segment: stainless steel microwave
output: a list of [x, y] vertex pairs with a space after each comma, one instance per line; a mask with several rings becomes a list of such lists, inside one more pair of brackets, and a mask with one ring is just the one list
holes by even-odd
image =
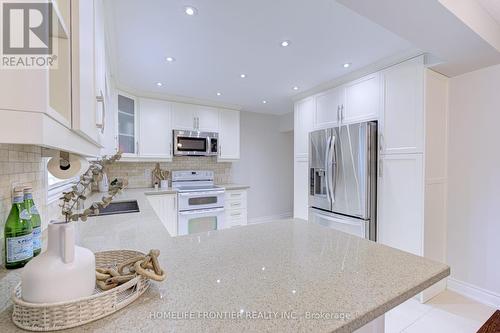
[[218, 133], [212, 132], [205, 132], [181, 130], [173, 130], [173, 151], [175, 156], [216, 156], [218, 153]]

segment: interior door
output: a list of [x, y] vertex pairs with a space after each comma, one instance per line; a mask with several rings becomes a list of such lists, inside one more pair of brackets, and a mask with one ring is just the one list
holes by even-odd
[[368, 140], [368, 123], [362, 123], [360, 124], [354, 124], [338, 127], [334, 129], [334, 134], [337, 138], [334, 143], [333, 152], [336, 157], [336, 168], [332, 175], [334, 184], [333, 195], [332, 211], [338, 213], [365, 219], [370, 219], [368, 208], [368, 181], [369, 163], [368, 149], [369, 145]]

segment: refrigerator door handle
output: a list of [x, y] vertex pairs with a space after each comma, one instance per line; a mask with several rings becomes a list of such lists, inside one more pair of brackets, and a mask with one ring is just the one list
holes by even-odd
[[332, 203], [330, 193], [330, 188], [329, 181], [330, 177], [329, 166], [329, 153], [332, 137], [330, 134], [327, 139], [327, 143], [325, 151], [325, 166], [326, 188], [326, 192], [327, 198], [330, 204]]
[[327, 188], [329, 192], [329, 196], [330, 198], [331, 204], [335, 203], [335, 187], [336, 179], [333, 182], [333, 175], [336, 178], [336, 168], [335, 139], [335, 135], [331, 135], [328, 141], [327, 150]]

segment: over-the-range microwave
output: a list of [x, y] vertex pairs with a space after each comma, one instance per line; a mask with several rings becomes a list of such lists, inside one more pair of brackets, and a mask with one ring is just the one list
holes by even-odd
[[184, 130], [173, 130], [173, 152], [175, 156], [216, 156], [218, 153], [218, 133], [214, 132], [204, 132]]

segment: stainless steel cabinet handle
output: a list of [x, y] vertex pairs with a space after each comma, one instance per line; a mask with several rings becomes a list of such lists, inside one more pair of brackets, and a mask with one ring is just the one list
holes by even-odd
[[222, 145], [219, 145], [219, 157], [221, 157], [222, 153], [221, 154], [222, 150]]
[[344, 112], [344, 106], [342, 103], [340, 110], [340, 118], [341, 122], [343, 122], [345, 117]]
[[340, 123], [340, 105], [338, 105], [337, 110], [337, 123]]
[[104, 96], [102, 90], [100, 90], [100, 95], [98, 96], [96, 96], [96, 100], [98, 103], [102, 103], [102, 120], [101, 124], [96, 124], [96, 127], [100, 129], [102, 134], [104, 134], [105, 128], [105, 118], [106, 114], [105, 101]]
[[384, 137], [382, 133], [381, 132], [379, 139], [379, 148], [380, 152], [383, 152], [384, 150]]
[[139, 152], [139, 143], [140, 142], [136, 141], [136, 153], [138, 156]]
[[383, 162], [380, 158], [379, 163], [379, 177], [382, 178], [383, 178]]

